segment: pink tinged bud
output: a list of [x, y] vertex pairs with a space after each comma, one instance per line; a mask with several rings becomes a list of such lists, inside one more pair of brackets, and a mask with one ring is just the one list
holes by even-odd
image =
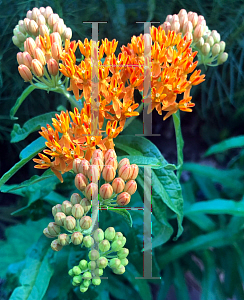
[[86, 177], [86, 176], [81, 173], [80, 173], [76, 175], [75, 180], [75, 185], [80, 191], [84, 191], [88, 183], [88, 181]]
[[36, 20], [38, 16], [40, 13], [39, 9], [35, 7], [32, 9], [32, 20]]
[[30, 20], [29, 25], [29, 32], [32, 34], [36, 36], [38, 35], [38, 27], [37, 23], [33, 20]]
[[43, 234], [47, 237], [49, 238], [53, 238], [56, 236], [51, 235], [49, 231], [48, 232], [48, 228], [46, 228], [43, 230]]
[[39, 36], [37, 36], [35, 40], [36, 46], [37, 47], [41, 49], [42, 47]]
[[198, 24], [203, 24], [200, 22], [205, 21], [205, 18], [201, 15], [199, 15], [198, 18]]
[[127, 205], [130, 202], [131, 196], [129, 193], [125, 192], [122, 193], [117, 196], [117, 201], [116, 201], [118, 205], [123, 206]]
[[69, 230], [70, 231], [74, 230], [74, 229], [76, 225], [76, 221], [74, 217], [70, 216], [69, 216], [67, 217], [66, 217], [64, 221], [64, 225], [65, 229]]
[[192, 13], [192, 14], [188, 16], [188, 20], [192, 22], [193, 28], [195, 28], [198, 22], [198, 17], [197, 13]]
[[105, 163], [105, 165], [109, 165], [113, 166], [115, 170], [117, 169], [118, 165], [117, 159], [113, 157], [110, 157]]
[[63, 34], [64, 39], [66, 40], [66, 39], [70, 40], [72, 37], [72, 32], [71, 28], [66, 28]]
[[49, 226], [47, 227], [50, 234], [54, 236], [57, 236], [60, 232], [60, 226], [55, 223], [56, 222], [51, 222], [47, 225]]
[[29, 32], [29, 25], [30, 19], [29, 18], [25, 18], [24, 21], [24, 27], [26, 32]]
[[77, 193], [73, 193], [71, 196], [70, 201], [72, 205], [79, 204], [82, 199], [80, 195]]
[[217, 60], [218, 64], [223, 64], [226, 60], [227, 62], [228, 57], [228, 53], [225, 52], [221, 53], [218, 57], [218, 62]]
[[188, 32], [192, 33], [193, 29], [193, 26], [191, 22], [189, 21], [188, 21], [184, 24], [183, 29], [183, 33], [187, 33]]
[[116, 150], [111, 149], [107, 150], [104, 157], [105, 161], [106, 161], [111, 157], [117, 158], [117, 156], [115, 151]]
[[172, 17], [171, 24], [174, 22], [179, 22], [179, 18], [177, 14], [174, 14]]
[[85, 216], [81, 218], [80, 223], [80, 227], [83, 229], [88, 229], [90, 228], [92, 224], [92, 220], [91, 217], [87, 216]]
[[163, 27], [164, 30], [167, 35], [168, 33], [171, 29], [171, 25], [170, 22], [164, 22], [162, 27]]
[[124, 191], [130, 194], [131, 195], [132, 195], [136, 192], [137, 188], [137, 184], [136, 181], [132, 180], [128, 181], [125, 185]]
[[124, 189], [125, 185], [125, 183], [123, 179], [119, 177], [118, 177], [114, 179], [112, 185], [114, 193], [117, 194], [121, 193]]
[[106, 165], [103, 170], [102, 174], [105, 181], [110, 182], [115, 178], [116, 172], [113, 166], [110, 165]]
[[220, 52], [220, 45], [218, 44], [214, 44], [214, 46], [212, 48], [212, 56], [217, 56]]
[[118, 174], [119, 172], [119, 177], [120, 177], [125, 181], [126, 181], [130, 178], [131, 174], [131, 166], [127, 164], [124, 165], [120, 168]]
[[220, 52], [223, 52], [225, 49], [225, 45], [226, 45], [224, 41], [222, 41], [219, 43], [220, 47]]
[[211, 48], [214, 44], [214, 40], [212, 36], [208, 36], [208, 38], [206, 40], [207, 44], [208, 42]]
[[185, 37], [186, 35], [186, 40], [187, 42], [191, 40], [193, 40], [193, 36], [191, 32], [186, 32]]
[[49, 30], [47, 26], [45, 25], [40, 25], [39, 30], [40, 35], [43, 37], [45, 37], [45, 35], [49, 35]]
[[210, 50], [210, 45], [208, 43], [204, 43], [204, 44], [201, 49], [202, 54], [205, 56], [207, 56], [209, 54]]
[[25, 52], [27, 51], [23, 52], [23, 63], [30, 69], [31, 69], [32, 63], [32, 59], [31, 55], [27, 52]]
[[97, 183], [100, 178], [100, 174], [101, 174], [99, 166], [95, 165], [90, 165], [89, 169], [88, 170], [88, 177], [91, 182]]
[[62, 212], [62, 205], [60, 204], [58, 204], [52, 207], [52, 213], [54, 217], [55, 217], [55, 216], [58, 212]]
[[151, 52], [151, 50], [152, 40], [151, 35], [146, 33], [145, 35], [144, 33], [144, 54], [147, 55]]
[[176, 32], [174, 33], [179, 33], [180, 31], [180, 23], [177, 21], [175, 21], [171, 23], [171, 30], [174, 31]]
[[25, 51], [27, 51], [33, 58], [34, 56], [34, 51], [36, 47], [36, 44], [33, 38], [29, 37], [30, 38], [27, 38], [24, 44]]
[[201, 25], [197, 25], [194, 31], [193, 35], [194, 41], [198, 41], [203, 35], [205, 27], [200, 24]]
[[52, 13], [48, 18], [48, 24], [50, 28], [53, 28], [54, 24], [58, 21], [59, 17], [58, 14], [56, 14]]
[[139, 172], [139, 168], [138, 165], [134, 164], [133, 164], [129, 167], [131, 167], [131, 175], [129, 179], [135, 180], [137, 177]]
[[182, 32], [184, 24], [188, 22], [188, 18], [187, 15], [183, 15], [179, 17], [180, 28]]
[[179, 18], [183, 16], [187, 16], [187, 11], [185, 9], [181, 9], [179, 13], [178, 12], [178, 16]]
[[55, 76], [59, 73], [59, 67], [57, 61], [55, 59], [51, 58], [52, 59], [49, 59], [47, 64], [48, 70], [50, 74], [50, 75]]
[[98, 187], [96, 183], [90, 183], [85, 189], [86, 198], [89, 200], [95, 199], [97, 197], [98, 193]]
[[44, 74], [44, 69], [42, 65], [39, 61], [40, 60], [34, 59], [32, 61], [32, 72], [33, 72], [35, 76], [40, 77], [42, 77]]
[[69, 244], [70, 239], [68, 235], [66, 234], [60, 234], [58, 238], [58, 242], [61, 246], [65, 246]]
[[83, 207], [79, 204], [75, 204], [72, 208], [72, 215], [77, 219], [81, 219], [84, 213], [84, 211]]
[[51, 46], [53, 43], [57, 43], [61, 48], [62, 42], [61, 37], [59, 33], [58, 32], [54, 32], [51, 34], [50, 35]]
[[64, 23], [63, 19], [59, 19], [53, 26], [53, 32], [58, 32], [61, 36], [63, 33], [65, 28], [64, 27]]
[[92, 159], [92, 164], [98, 166], [100, 172], [102, 172], [104, 165], [102, 159], [98, 158], [100, 157], [96, 157]]
[[59, 44], [55, 42], [54, 42], [51, 47], [51, 53], [53, 58], [58, 61], [60, 58], [62, 51], [62, 50]]
[[62, 206], [62, 212], [66, 215], [71, 215], [72, 210], [72, 206], [71, 201], [70, 203], [67, 199], [66, 201], [63, 201]]
[[26, 36], [21, 32], [19, 31], [16, 36], [17, 36], [18, 39], [21, 43], [25, 41], [26, 40]]
[[130, 165], [130, 162], [128, 158], [124, 158], [121, 160], [120, 161], [118, 165], [118, 169], [119, 169], [124, 165], [126, 164]]
[[82, 242], [83, 238], [83, 234], [80, 232], [74, 232], [71, 236], [71, 240], [74, 245], [80, 245]]
[[46, 19], [48, 19], [51, 14], [53, 14], [53, 11], [51, 7], [49, 6], [47, 6], [44, 13], [43, 14]]
[[25, 65], [21, 64], [18, 68], [18, 70], [21, 76], [24, 80], [24, 81], [28, 82], [32, 80], [33, 77], [31, 72], [29, 68]]
[[64, 247], [58, 243], [58, 239], [57, 239], [53, 241], [52, 240], [51, 246], [52, 250], [57, 251], [59, 251]]
[[103, 162], [104, 161], [104, 157], [103, 153], [100, 149], [96, 149], [93, 153], [92, 155], [92, 159], [96, 158], [100, 158]]
[[36, 22], [38, 26], [45, 25], [46, 23], [45, 17], [41, 14], [39, 14], [37, 18]]
[[44, 15], [45, 11], [45, 8], [44, 7], [40, 7], [39, 10], [42, 15]]
[[40, 48], [36, 47], [34, 51], [34, 58], [38, 60], [43, 66], [47, 63], [46, 62], [45, 56], [43, 52]]
[[22, 52], [18, 52], [17, 55], [17, 61], [19, 65], [24, 64], [23, 59], [23, 53]]
[[172, 15], [168, 15], [166, 18], [166, 22], [167, 22], [171, 23], [173, 16]]
[[63, 226], [64, 225], [64, 221], [66, 217], [66, 215], [62, 212], [57, 212], [54, 218], [55, 219], [55, 223], [59, 225], [59, 226]]
[[206, 20], [202, 19], [200, 20], [199, 20], [197, 25], [202, 25], [204, 28], [204, 32], [206, 28]]
[[91, 206], [91, 201], [85, 198], [83, 198], [80, 202], [80, 204], [83, 208], [84, 209], [84, 213], [86, 213], [90, 210]]
[[26, 15], [26, 16], [28, 19], [32, 19], [32, 12], [33, 11], [29, 10]]
[[104, 184], [100, 187], [99, 193], [100, 195], [103, 199], [107, 199], [111, 198], [112, 194], [113, 194], [113, 190], [112, 186], [108, 183]]

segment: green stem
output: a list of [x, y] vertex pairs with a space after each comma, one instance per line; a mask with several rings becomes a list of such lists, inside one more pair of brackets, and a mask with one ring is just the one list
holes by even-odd
[[81, 102], [80, 104], [77, 100], [76, 100], [74, 96], [73, 96], [68, 92], [67, 91], [64, 86], [60, 86], [62, 87], [58, 87], [58, 88], [54, 90], [57, 92], [64, 95], [74, 107], [77, 107], [80, 111], [82, 108]]

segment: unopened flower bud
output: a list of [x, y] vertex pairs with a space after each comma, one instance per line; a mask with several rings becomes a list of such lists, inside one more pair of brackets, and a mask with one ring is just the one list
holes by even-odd
[[93, 261], [97, 260], [99, 257], [100, 256], [98, 251], [96, 250], [91, 250], [88, 254], [89, 259]]
[[117, 156], [115, 151], [116, 150], [111, 149], [107, 150], [104, 157], [105, 161], [106, 161], [111, 157], [117, 158]]
[[119, 267], [121, 263], [120, 259], [116, 258], [112, 258], [114, 259], [111, 259], [109, 265], [112, 269], [117, 268]]
[[88, 171], [88, 177], [91, 182], [96, 183], [97, 183], [100, 178], [100, 170], [99, 166], [95, 165], [90, 165]]
[[35, 40], [36, 46], [41, 49], [42, 47], [39, 36], [37, 36]]
[[212, 56], [217, 56], [220, 52], [220, 45], [218, 44], [214, 44], [212, 48]]
[[99, 278], [93, 278], [92, 280], [92, 284], [96, 286], [100, 285], [101, 283], [101, 279]]
[[66, 28], [63, 34], [64, 39], [66, 40], [66, 39], [70, 40], [72, 37], [72, 32], [71, 28], [67, 27], [69, 28]]
[[104, 184], [100, 187], [99, 193], [100, 195], [103, 199], [107, 199], [111, 198], [112, 194], [113, 194], [113, 190], [112, 186], [108, 183]]
[[54, 215], [55, 223], [59, 225], [59, 226], [63, 226], [64, 224], [64, 220], [66, 219], [66, 215], [62, 212], [57, 212], [55, 216]]
[[105, 181], [110, 182], [115, 178], [116, 172], [113, 166], [109, 165], [105, 165], [105, 166], [102, 173], [103, 177]]
[[119, 260], [121, 260], [121, 266], [122, 264], [125, 268], [126, 264], [127, 266], [129, 262], [127, 258], [123, 258]]
[[31, 72], [29, 68], [26, 65], [22, 64], [18, 67], [18, 70], [21, 76], [24, 80], [25, 81], [27, 82], [32, 80], [33, 77]]
[[96, 262], [94, 261], [90, 261], [88, 264], [88, 265], [89, 270], [93, 270], [92, 271], [96, 269]]
[[27, 51], [23, 52], [23, 63], [30, 69], [31, 69], [32, 63], [32, 59], [31, 55], [27, 52], [25, 52]]
[[74, 245], [78, 245], [82, 243], [83, 238], [83, 234], [80, 232], [74, 232], [71, 236], [71, 240]]
[[58, 61], [60, 58], [62, 51], [61, 47], [58, 43], [54, 42], [51, 47], [51, 53], [53, 58]]
[[218, 64], [223, 64], [228, 58], [228, 53], [225, 52], [221, 53], [218, 57], [218, 61], [217, 59]]
[[35, 76], [39, 77], [43, 77], [44, 73], [44, 69], [42, 64], [38, 61], [40, 60], [34, 59], [33, 58], [31, 66], [32, 68], [32, 72], [33, 72]]
[[95, 273], [93, 274], [97, 277], [99, 277], [103, 275], [103, 269], [101, 268], [95, 268], [93, 273]]
[[117, 169], [118, 165], [117, 159], [113, 157], [110, 157], [105, 163], [105, 165], [109, 165], [113, 166], [115, 170]]
[[97, 263], [98, 268], [106, 269], [105, 268], [107, 267], [108, 263], [108, 261], [106, 257], [101, 257], [97, 260], [96, 264]]
[[73, 277], [73, 282], [78, 285], [82, 282], [82, 275], [77, 275]]
[[117, 254], [119, 259], [122, 259], [127, 257], [129, 253], [129, 250], [127, 248], [123, 248], [121, 249], [117, 252]]
[[21, 45], [21, 44], [17, 37], [14, 35], [12, 38], [12, 42], [13, 42], [15, 46], [20, 47]]
[[79, 171], [79, 167], [81, 162], [81, 159], [77, 158], [73, 160], [73, 170], [76, 174], [81, 173], [83, 173]]
[[46, 23], [45, 17], [41, 14], [40, 13], [37, 17], [36, 22], [38, 26], [45, 25]]
[[51, 74], [49, 75], [56, 76], [59, 72], [59, 68], [58, 64], [56, 60], [52, 58], [51, 57], [48, 61], [47, 65], [49, 73]]
[[125, 267], [121, 264], [118, 268], [114, 269], [113, 270], [114, 273], [118, 275], [122, 275], [125, 271]]
[[122, 166], [128, 164], [126, 165], [130, 165], [130, 162], [128, 158], [124, 158], [121, 160], [120, 161], [118, 165], [118, 169], [119, 171]]
[[88, 264], [86, 260], [85, 261], [84, 259], [80, 261], [79, 263], [79, 267], [83, 272], [83, 270], [87, 269]]
[[48, 232], [48, 228], [45, 228], [43, 231], [43, 233], [46, 237], [51, 238], [53, 238], [57, 236], [55, 235], [51, 235], [49, 231]]
[[212, 36], [208, 36], [208, 38], [206, 40], [207, 44], [208, 42], [211, 48], [214, 44], [214, 40]]
[[43, 66], [47, 63], [46, 62], [45, 56], [43, 52], [40, 48], [36, 47], [34, 51], [34, 58], [38, 60]]
[[75, 276], [72, 269], [71, 268], [68, 272], [69, 276], [73, 276], [71, 277]]
[[118, 240], [117, 240], [113, 242], [112, 241], [111, 248], [113, 251], [120, 251], [118, 250], [122, 249], [123, 246], [122, 241]]
[[38, 16], [40, 13], [39, 9], [36, 7], [35, 6], [32, 10], [32, 20], [36, 20]]
[[84, 281], [83, 284], [80, 285], [80, 292], [84, 293], [85, 292], [88, 290], [88, 287], [84, 286]]
[[166, 19], [166, 23], [167, 22], [171, 23], [173, 16], [171, 15], [167, 15]]
[[185, 37], [186, 35], [186, 40], [187, 42], [191, 40], [193, 40], [193, 36], [191, 32], [186, 32]]
[[42, 25], [40, 25], [39, 30], [40, 35], [43, 37], [45, 37], [45, 35], [48, 35], [49, 37], [49, 31], [48, 27], [44, 24]]
[[37, 36], [38, 32], [38, 27], [37, 23], [33, 20], [30, 20], [28, 27], [30, 33], [34, 35], [35, 36]]
[[122, 247], [124, 247], [126, 243], [126, 238], [124, 236], [121, 241], [122, 241]]
[[194, 41], [198, 41], [203, 35], [205, 27], [203, 25], [199, 24], [200, 25], [197, 25], [193, 33], [193, 35]]
[[112, 227], [108, 227], [105, 231], [105, 237], [108, 241], [112, 241], [114, 239], [115, 235], [115, 229]]
[[225, 48], [225, 44], [226, 45], [224, 41], [222, 41], [219, 43], [220, 47], [220, 52], [224, 52]]
[[213, 38], [215, 43], [219, 43], [220, 41], [220, 35], [216, 30], [212, 30], [211, 35]]
[[98, 188], [97, 184], [92, 182], [92, 183], [89, 184], [85, 189], [85, 194], [87, 199], [89, 200], [96, 199], [96, 198], [98, 194]]
[[130, 165], [130, 167], [131, 173], [129, 179], [135, 180], [137, 177], [139, 172], [139, 168], [138, 165], [134, 164]]
[[84, 211], [83, 207], [79, 204], [75, 204], [72, 208], [72, 215], [77, 219], [81, 219], [82, 215], [83, 217]]
[[83, 198], [80, 202], [80, 204], [83, 208], [84, 209], [84, 213], [86, 213], [90, 210], [91, 206], [91, 201], [85, 198]]
[[62, 208], [61, 204], [58, 204], [52, 207], [52, 213], [55, 218], [56, 213], [58, 212], [62, 212]]
[[94, 231], [93, 236], [94, 240], [99, 243], [101, 241], [104, 239], [104, 233], [102, 229], [100, 228], [98, 228]]
[[53, 26], [53, 32], [57, 32], [61, 35], [63, 34], [65, 27], [63, 19], [58, 19], [58, 20]]
[[162, 26], [164, 30], [166, 35], [168, 34], [168, 33], [171, 29], [171, 23], [167, 21], [163, 23]]
[[102, 172], [104, 165], [103, 160], [101, 158], [97, 157], [93, 158], [92, 159], [92, 165], [95, 165], [99, 167], [99, 171]]
[[130, 194], [131, 195], [132, 195], [136, 192], [137, 188], [137, 185], [136, 181], [132, 180], [128, 181], [125, 185], [124, 192], [126, 192]]
[[90, 228], [92, 224], [92, 220], [91, 217], [87, 216], [83, 216], [80, 220], [80, 227], [83, 229], [88, 229]]
[[26, 39], [25, 33], [24, 35], [23, 33], [19, 31], [16, 35], [18, 39], [21, 43], [25, 41]]
[[68, 235], [66, 234], [60, 234], [58, 237], [58, 241], [60, 245], [65, 246], [69, 244], [70, 239]]
[[100, 251], [105, 252], [107, 252], [110, 248], [110, 244], [108, 240], [106, 239], [102, 240], [99, 244], [99, 247]]
[[59, 251], [64, 247], [58, 243], [58, 239], [57, 239], [53, 241], [52, 240], [51, 246], [52, 250], [57, 251]]
[[32, 11], [30, 10], [28, 11], [27, 12], [26, 16], [28, 19], [32, 19]]
[[74, 266], [72, 270], [74, 275], [78, 276], [79, 275], [83, 272], [81, 270], [78, 266]]
[[121, 232], [117, 232], [116, 231], [115, 236], [113, 240], [114, 241], [118, 240], [123, 241], [124, 236], [123, 235]]
[[29, 25], [30, 19], [29, 18], [25, 18], [24, 21], [24, 27], [26, 32], [29, 32]]
[[89, 272], [85, 272], [83, 275], [83, 279], [84, 279], [88, 280], [92, 278], [92, 274]]
[[81, 199], [82, 200], [81, 196], [77, 193], [73, 193], [71, 196], [70, 201], [72, 205], [79, 204], [80, 204]]
[[181, 9], [179, 13], [178, 14], [179, 19], [182, 15], [183, 16], [186, 15], [187, 17], [187, 11], [185, 9]]
[[191, 21], [191, 22], [193, 26], [194, 29], [197, 25], [198, 21], [198, 17], [197, 13], [193, 13], [189, 15], [188, 16], [188, 20]]
[[54, 236], [57, 236], [60, 232], [60, 226], [55, 223], [56, 222], [51, 222], [47, 225], [49, 226], [47, 227], [50, 234]]
[[69, 216], [65, 218], [64, 222], [64, 226], [66, 230], [70, 231], [74, 230], [74, 229], [76, 225], [76, 221], [74, 217], [70, 216]]
[[177, 14], [175, 14], [172, 16], [171, 25], [172, 23], [173, 22], [179, 22], [179, 18]]
[[59, 19], [59, 18], [58, 14], [56, 14], [52, 13], [48, 18], [48, 24], [51, 29], [52, 29], [54, 25]]
[[186, 34], [188, 32], [192, 33], [193, 29], [193, 26], [191, 22], [189, 21], [188, 21], [184, 24], [183, 29], [183, 33]]
[[24, 22], [25, 21], [21, 20], [19, 22], [19, 31], [25, 35], [26, 35], [26, 31], [25, 27]]
[[46, 20], [47, 19], [49, 18], [49, 17], [53, 12], [52, 8], [49, 6], [47, 6], [44, 13], [43, 14]]
[[112, 187], [115, 194], [119, 194], [120, 193], [124, 190], [125, 184], [124, 180], [122, 178], [118, 177], [114, 179], [112, 183]]
[[82, 173], [83, 175], [87, 176], [88, 171], [90, 164], [86, 159], [83, 159], [79, 161], [79, 159], [75, 159], [73, 165], [73, 169], [76, 173], [77, 170], [78, 173]]
[[197, 47], [200, 48], [204, 45], [205, 41], [203, 38], [202, 36], [196, 44]]
[[75, 184], [76, 188], [80, 190], [80, 191], [84, 191], [87, 185], [88, 185], [88, 181], [86, 177], [86, 176], [81, 173], [78, 173], [75, 177]]
[[83, 243], [86, 248], [91, 248], [94, 244], [94, 239], [90, 236], [85, 236], [83, 239]]
[[69, 200], [64, 200], [66, 201], [63, 201], [62, 206], [62, 212], [66, 215], [71, 215], [72, 210], [72, 206], [71, 202], [67, 201]]
[[117, 201], [116, 201], [118, 205], [123, 206], [127, 205], [130, 202], [131, 196], [129, 193], [125, 192], [122, 193], [117, 196]]
[[92, 159], [96, 158], [100, 158], [103, 162], [104, 160], [104, 158], [103, 153], [100, 149], [96, 149], [93, 153], [92, 155]]
[[42, 15], [44, 15], [45, 11], [45, 8], [44, 7], [40, 7], [39, 10]]
[[124, 165], [120, 168], [118, 174], [119, 174], [119, 178], [120, 177], [125, 181], [126, 181], [130, 178], [132, 174], [131, 170], [131, 166], [127, 164]]
[[[206, 21], [203, 16], [199, 16], [198, 20], [198, 24], [196, 25], [202, 25], [204, 28], [204, 32], [206, 28]], [[202, 17], [204, 18], [199, 18]]]
[[186, 22], [187, 24], [188, 20], [187, 14], [185, 15], [183, 15], [179, 16], [180, 30], [182, 31], [185, 24]]
[[174, 31], [176, 32], [174, 33], [179, 33], [180, 31], [180, 23], [177, 21], [175, 21], [171, 23], [171, 30]]

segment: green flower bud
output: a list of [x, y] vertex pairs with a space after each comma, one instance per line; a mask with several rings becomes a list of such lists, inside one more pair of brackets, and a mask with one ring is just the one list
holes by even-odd
[[122, 264], [117, 268], [113, 269], [113, 272], [118, 275], [120, 275], [124, 273], [125, 272], [125, 268]]
[[103, 275], [103, 269], [99, 268], [96, 268], [93, 272], [96, 277], [99, 277]]
[[83, 238], [83, 234], [80, 232], [74, 232], [71, 236], [71, 240], [74, 245], [78, 245], [82, 243]]
[[106, 229], [105, 232], [105, 237], [108, 241], [112, 241], [114, 239], [115, 235], [115, 229], [112, 227], [110, 227]]
[[73, 277], [73, 282], [77, 284], [80, 284], [82, 281], [82, 276], [80, 275], [76, 276]]
[[60, 226], [63, 226], [64, 225], [64, 221], [66, 217], [67, 216], [63, 213], [61, 212], [57, 212], [59, 213], [56, 213], [55, 218], [54, 216], [55, 222], [56, 224]]
[[211, 33], [211, 35], [213, 38], [215, 43], [219, 43], [220, 41], [220, 34], [215, 30], [214, 29]]
[[72, 215], [77, 219], [81, 219], [84, 213], [84, 211], [83, 207], [79, 204], [75, 204], [72, 209]]
[[94, 240], [99, 243], [100, 242], [104, 239], [104, 233], [102, 229], [100, 228], [98, 228], [94, 231], [93, 236]]
[[117, 252], [117, 254], [119, 259], [122, 259], [127, 257], [129, 253], [129, 250], [127, 248], [123, 248], [121, 249]]
[[88, 281], [88, 279], [84, 279], [83, 284], [83, 286], [88, 288], [91, 283], [91, 282], [90, 278]]
[[126, 243], [126, 238], [124, 236], [122, 240], [121, 239], [122, 245], [123, 248]]
[[80, 286], [80, 292], [84, 293], [85, 292], [88, 290], [88, 287], [85, 287], [82, 283]]
[[72, 206], [71, 202], [70, 202], [66, 200], [66, 202], [65, 200], [62, 204], [62, 209], [63, 213], [65, 213], [67, 215], [71, 215], [72, 210]]
[[84, 209], [84, 213], [86, 213], [90, 210], [91, 206], [91, 201], [86, 198], [83, 198], [80, 202], [80, 204], [83, 208]]
[[217, 59], [218, 64], [223, 64], [228, 58], [228, 53], [225, 52], [221, 53], [218, 57], [218, 61]]
[[220, 52], [220, 45], [216, 43], [212, 48], [212, 56], [217, 56]]
[[118, 240], [114, 241], [111, 245], [111, 249], [114, 251], [119, 251], [123, 246], [122, 241]]
[[81, 270], [78, 266], [74, 266], [72, 270], [73, 270], [73, 274], [76, 275], [80, 275], [82, 271]]
[[55, 218], [56, 213], [58, 212], [62, 212], [62, 208], [61, 204], [58, 204], [52, 207], [52, 213]]
[[51, 246], [52, 250], [56, 251], [60, 251], [63, 247], [63, 246], [59, 244], [57, 239], [53, 241], [52, 240]]
[[114, 259], [111, 259], [109, 265], [112, 269], [117, 268], [121, 265], [121, 263], [120, 259], [116, 258], [112, 258]]
[[91, 217], [87, 216], [85, 216], [81, 218], [80, 221], [80, 227], [83, 229], [88, 229], [90, 228], [92, 224], [92, 220]]
[[207, 56], [209, 54], [210, 50], [210, 45], [208, 43], [204, 43], [204, 44], [201, 49], [202, 54], [205, 56]]
[[121, 232], [117, 232], [116, 231], [115, 236], [113, 240], [114, 241], [121, 240], [122, 242], [123, 238], [123, 234]]
[[66, 234], [60, 234], [58, 238], [59, 244], [63, 246], [65, 246], [69, 244], [70, 239], [68, 235]]
[[95, 270], [96, 266], [96, 262], [94, 261], [90, 261], [88, 264], [89, 271], [90, 270]]
[[73, 269], [70, 269], [68, 272], [69, 275], [73, 277], [74, 276], [75, 276], [73, 272]]
[[83, 239], [83, 243], [85, 247], [90, 248], [94, 245], [94, 239], [90, 236], [85, 236]]
[[73, 193], [71, 196], [70, 201], [72, 205], [79, 204], [82, 198], [81, 197], [78, 193]]
[[83, 270], [87, 269], [88, 264], [86, 260], [85, 261], [84, 259], [80, 261], [79, 263], [79, 267], [82, 271]]
[[51, 235], [49, 231], [48, 232], [48, 228], [46, 228], [43, 230], [43, 234], [47, 237], [50, 238], [54, 238], [56, 235], [55, 236]]
[[212, 36], [208, 36], [207, 40], [206, 38], [206, 44], [207, 42], [210, 46], [211, 48], [214, 44], [214, 40]]
[[72, 281], [72, 285], [75, 286], [75, 287], [81, 285], [78, 283], [74, 283], [76, 282]]
[[92, 274], [89, 272], [85, 272], [82, 277], [84, 278], [82, 279], [90, 280], [92, 278]]
[[60, 226], [55, 223], [56, 222], [51, 222], [47, 225], [49, 226], [47, 227], [50, 234], [54, 236], [57, 236], [60, 232]]
[[92, 280], [92, 284], [97, 286], [101, 284], [101, 279], [99, 278], [93, 278]]
[[225, 48], [225, 44], [226, 45], [224, 41], [222, 41], [219, 43], [220, 47], [220, 51], [221, 53], [224, 52]]
[[124, 266], [128, 265], [129, 262], [127, 258], [122, 258], [121, 260], [121, 264]]
[[70, 216], [69, 216], [65, 218], [64, 222], [64, 226], [66, 230], [70, 231], [74, 230], [74, 229], [76, 225], [76, 221], [74, 217]]
[[93, 260], [97, 260], [99, 257], [100, 256], [98, 251], [96, 250], [91, 250], [88, 255], [89, 259], [95, 261]]
[[97, 267], [100, 268], [105, 269], [107, 267], [108, 263], [108, 261], [106, 257], [101, 257], [95, 262], [97, 263]]
[[110, 249], [110, 245], [109, 241], [105, 239], [106, 240], [104, 240], [99, 243], [99, 247], [100, 251], [105, 252], [109, 250]]

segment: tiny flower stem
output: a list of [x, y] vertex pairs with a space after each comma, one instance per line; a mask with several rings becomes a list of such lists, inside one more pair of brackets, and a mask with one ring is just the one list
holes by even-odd
[[173, 120], [175, 132], [176, 137], [177, 151], [177, 176], [179, 180], [182, 172], [183, 158], [183, 153], [184, 141], [182, 136], [180, 120], [180, 111], [178, 110], [177, 112], [173, 114]]

